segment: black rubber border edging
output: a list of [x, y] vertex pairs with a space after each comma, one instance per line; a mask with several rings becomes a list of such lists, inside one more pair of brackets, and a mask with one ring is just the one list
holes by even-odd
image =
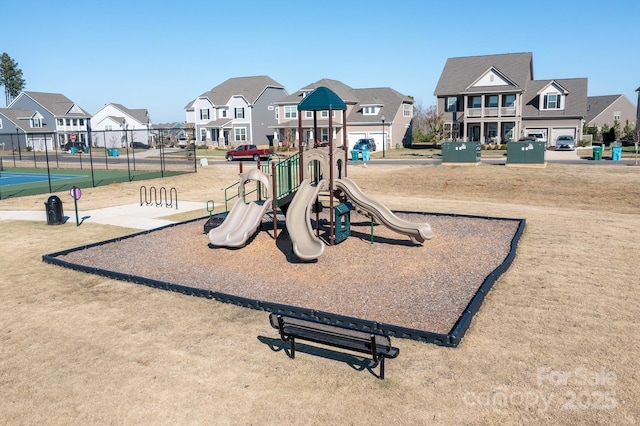
[[526, 223], [525, 219], [491, 217], [487, 216], [403, 211], [394, 211], [394, 213], [419, 214], [456, 217], [477, 218], [488, 220], [515, 221], [519, 223], [518, 228], [512, 239], [509, 253], [498, 267], [487, 276], [448, 334], [437, 333], [345, 316], [306, 308], [263, 301], [151, 279], [139, 276], [76, 264], [59, 259], [58, 257], [74, 252], [146, 234], [167, 228], [205, 219], [209, 216], [194, 219], [91, 244], [43, 255], [43, 262], [75, 270], [164, 290], [177, 292], [191, 296], [203, 297], [252, 309], [278, 313], [328, 324], [337, 325], [363, 331], [367, 331], [401, 338], [405, 338], [446, 347], [457, 347], [470, 325], [473, 317], [478, 311], [485, 297], [496, 281], [509, 267], [514, 260], [518, 243]]

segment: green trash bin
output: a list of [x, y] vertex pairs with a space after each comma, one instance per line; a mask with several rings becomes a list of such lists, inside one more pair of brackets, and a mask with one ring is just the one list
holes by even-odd
[[358, 161], [359, 157], [359, 151], [355, 150], [352, 150], [351, 153], [351, 157], [352, 161]]
[[593, 149], [593, 160], [602, 160], [602, 146], [594, 146]]

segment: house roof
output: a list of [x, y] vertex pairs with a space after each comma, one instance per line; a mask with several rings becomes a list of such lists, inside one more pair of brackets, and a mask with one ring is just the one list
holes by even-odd
[[[413, 104], [413, 99], [400, 93], [393, 89], [388, 87], [378, 88], [370, 88], [354, 89], [347, 85], [339, 81], [325, 78], [306, 86], [278, 102], [279, 105], [290, 104], [298, 104], [305, 101], [304, 95], [320, 87], [325, 87], [329, 89], [342, 99], [347, 104], [354, 105], [346, 120], [351, 123], [368, 123], [380, 121], [379, 116], [387, 111], [389, 123], [391, 121], [403, 103]], [[374, 116], [367, 116], [362, 114], [362, 105], [374, 105], [383, 106], [379, 114]], [[286, 123], [280, 123], [279, 126], [286, 126]]]
[[62, 94], [25, 91], [21, 93], [29, 97], [56, 117], [89, 117], [92, 116], [78, 106], [72, 101]]
[[[241, 77], [231, 78], [199, 96], [198, 98], [206, 97], [215, 105], [225, 105], [231, 97], [241, 95], [251, 104], [254, 104], [267, 87], [284, 88], [283, 86], [268, 76], [252, 76], [250, 77]], [[190, 109], [195, 99], [186, 104], [185, 109]]]
[[393, 89], [388, 87], [383, 88], [375, 88], [353, 89], [354, 93], [358, 99], [358, 103], [349, 114], [348, 121], [354, 123], [360, 122], [362, 123], [375, 121], [379, 121], [378, 116], [374, 119], [370, 116], [362, 115], [362, 105], [381, 105], [380, 115], [387, 113], [387, 119], [390, 123], [403, 103], [413, 104], [413, 99], [400, 93]]
[[590, 122], [603, 112], [617, 100], [623, 95], [618, 94], [618, 95], [592, 96], [587, 98], [587, 111], [585, 120], [588, 124]]
[[[566, 117], [585, 117], [587, 110], [587, 78], [574, 78], [570, 79], [534, 80], [528, 82], [525, 93], [523, 95], [523, 117], [528, 118], [533, 118], [537, 117], [544, 118], [557, 117], [561, 116]], [[551, 83], [556, 83], [568, 92], [567, 93], [565, 100], [564, 110], [542, 110], [539, 105], [539, 92]]]
[[332, 91], [346, 103], [350, 103], [352, 104], [357, 103], [357, 98], [353, 89], [349, 86], [339, 81], [325, 78], [317, 81], [306, 86], [279, 101], [279, 104], [293, 103], [298, 104], [303, 99], [305, 95], [320, 87], [326, 87]]
[[[0, 108], [0, 113], [13, 123], [17, 127], [21, 130], [28, 133], [34, 131], [30, 126], [27, 120], [34, 116], [38, 112], [34, 110], [28, 110], [8, 108]], [[2, 128], [8, 129], [8, 127], [5, 123]], [[42, 132], [42, 129], [36, 129], [40, 132]], [[11, 128], [10, 131], [14, 131]]]
[[135, 119], [137, 121], [143, 124], [147, 124], [151, 121], [149, 117], [148, 110], [146, 109], [130, 109], [120, 104], [114, 103], [110, 104], [119, 110]]
[[487, 92], [496, 89], [504, 93], [504, 86], [490, 87], [469, 87], [484, 74], [493, 68], [515, 85], [514, 90], [524, 90], [528, 81], [533, 79], [532, 52], [527, 52], [517, 53], [477, 56], [448, 58], [434, 92], [434, 96], [456, 95], [462, 93], [478, 91]]

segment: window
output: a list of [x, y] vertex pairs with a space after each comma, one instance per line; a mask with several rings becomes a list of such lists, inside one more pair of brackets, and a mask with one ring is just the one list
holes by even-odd
[[275, 119], [278, 120], [279, 120], [279, 109], [277, 106], [275, 109]]
[[31, 121], [31, 127], [34, 128], [41, 128], [42, 126], [42, 122], [40, 118], [32, 118]]
[[200, 119], [203, 120], [208, 120], [209, 118], [209, 109], [200, 109]]
[[469, 98], [469, 108], [481, 108], [482, 104], [482, 97], [480, 96], [473, 96]]
[[236, 143], [237, 142], [243, 142], [247, 140], [246, 135], [246, 128], [242, 127], [240, 127], [234, 129], [234, 134]]
[[222, 119], [223, 118], [227, 118], [227, 110], [225, 109], [224, 108], [221, 112]]
[[515, 105], [515, 96], [514, 94], [510, 94], [508, 95], [504, 95], [503, 98], [503, 107], [514, 107]]
[[557, 94], [549, 94], [544, 96], [544, 104], [543, 109], [561, 109], [561, 95]]
[[245, 118], [244, 113], [244, 108], [240, 108], [235, 108], [234, 112], [236, 120], [237, 119], [241, 119]]
[[77, 119], [73, 119], [72, 122], [73, 122], [73, 126], [77, 126], [78, 122], [78, 121]]
[[322, 110], [321, 113], [321, 118], [328, 118], [328, 111], [326, 110]]
[[620, 120], [621, 118], [621, 112], [619, 111], [615, 111], [613, 115], [615, 121], [616, 120]]
[[63, 126], [64, 124], [64, 119], [58, 118], [57, 120], [58, 126]]
[[2, 129], [3, 125], [2, 124], [2, 120], [0, 117], [0, 129]]
[[498, 106], [498, 95], [488, 95], [490, 96], [486, 96], [486, 107], [497, 108]]
[[112, 126], [110, 125], [105, 125], [105, 131], [112, 131]]
[[329, 140], [329, 133], [328, 128], [322, 128], [321, 131], [321, 141], [324, 142], [328, 142]]
[[67, 118], [66, 121], [66, 126], [71, 126], [71, 120]]
[[286, 119], [293, 119], [297, 118], [297, 111], [296, 106], [284, 106], [284, 115]]
[[84, 126], [85, 122], [84, 124], [84, 119], [79, 119], [79, 124], [80, 126]]
[[312, 111], [305, 111], [305, 118], [309, 119], [313, 118], [313, 114]]
[[403, 104], [403, 117], [410, 117], [412, 116], [411, 111], [411, 105], [409, 104]]
[[377, 113], [377, 108], [374, 106], [363, 106], [363, 115], [376, 115]]
[[205, 128], [201, 128], [200, 131], [200, 141], [204, 142], [205, 141], [206, 141], [207, 132]]
[[445, 111], [448, 112], [453, 112], [457, 111], [457, 98], [455, 97], [447, 97], [446, 100], [446, 104]]

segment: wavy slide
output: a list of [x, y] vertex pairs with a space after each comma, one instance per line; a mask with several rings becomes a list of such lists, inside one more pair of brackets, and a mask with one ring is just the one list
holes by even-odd
[[240, 197], [236, 202], [221, 225], [209, 231], [209, 238], [211, 245], [216, 246], [237, 248], [245, 245], [247, 240], [256, 232], [262, 221], [262, 218], [266, 211], [272, 204], [272, 199], [263, 200], [246, 203]]
[[310, 217], [311, 207], [317, 198], [319, 191], [327, 185], [327, 180], [322, 180], [316, 184], [312, 184], [310, 179], [304, 179], [300, 185], [287, 211], [286, 220], [286, 226], [293, 245], [294, 254], [303, 260], [314, 260], [321, 256], [324, 251], [325, 245], [319, 238], [315, 236]]
[[370, 214], [380, 223], [392, 230], [401, 234], [409, 236], [412, 242], [416, 244], [420, 244], [429, 239], [433, 238], [434, 234], [429, 224], [411, 222], [401, 219], [391, 212], [386, 206], [364, 194], [355, 182], [348, 178], [335, 179], [335, 186], [346, 194], [350, 201], [364, 211]]

